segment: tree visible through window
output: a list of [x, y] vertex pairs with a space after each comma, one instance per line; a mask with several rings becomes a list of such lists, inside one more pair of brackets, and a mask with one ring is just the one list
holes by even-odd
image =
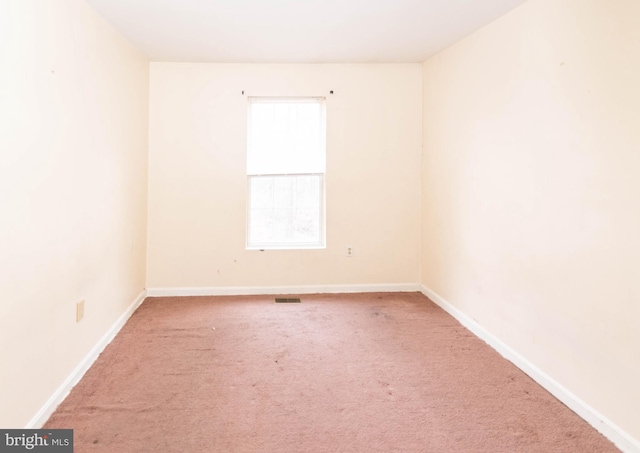
[[249, 98], [247, 167], [248, 183], [248, 219], [247, 248], [316, 248], [324, 246], [324, 182], [326, 151], [325, 103], [323, 98]]

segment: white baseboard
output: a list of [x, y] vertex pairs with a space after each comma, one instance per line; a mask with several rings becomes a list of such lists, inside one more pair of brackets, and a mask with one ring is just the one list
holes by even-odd
[[131, 316], [144, 300], [147, 292], [143, 290], [120, 317], [115, 322], [71, 373], [61, 385], [28, 423], [25, 429], [37, 429], [41, 428], [62, 401], [67, 397], [71, 390], [80, 380], [105, 348], [113, 339]]
[[147, 288], [147, 297], [195, 296], [215, 296], [248, 295], [301, 294], [340, 293], [396, 292], [420, 292], [420, 285], [407, 283], [406, 284], [352, 285], [329, 285], [307, 286], [278, 286], [256, 287], [169, 287]]
[[453, 317], [474, 334], [488, 344], [504, 357], [515, 365], [601, 433], [610, 440], [625, 453], [640, 453], [640, 442], [631, 436], [557, 382], [516, 351], [496, 337], [471, 318], [430, 289], [422, 285], [421, 292]]

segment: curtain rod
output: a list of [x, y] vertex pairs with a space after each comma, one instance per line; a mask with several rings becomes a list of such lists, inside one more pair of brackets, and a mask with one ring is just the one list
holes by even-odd
[[[331, 90], [330, 89], [329, 94], [333, 95], [335, 91]], [[243, 89], [241, 93], [243, 95], [245, 95], [245, 91]], [[296, 97], [298, 96], [296, 96], [288, 96], [293, 98]], [[287, 96], [283, 96], [286, 97], [287, 97]], [[276, 97], [275, 95], [274, 97]], [[302, 97], [304, 97], [303, 95]]]

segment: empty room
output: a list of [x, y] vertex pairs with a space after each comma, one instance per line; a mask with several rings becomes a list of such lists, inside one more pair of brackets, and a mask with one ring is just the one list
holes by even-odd
[[396, 452], [469, 453], [500, 452], [640, 452], [640, 0], [0, 0], [0, 183], [3, 217], [0, 229], [0, 451], [121, 452]]

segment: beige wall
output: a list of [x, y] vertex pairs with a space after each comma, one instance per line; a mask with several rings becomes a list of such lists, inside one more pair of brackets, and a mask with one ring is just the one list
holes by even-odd
[[640, 199], [640, 3], [636, 0], [531, 0], [502, 18], [424, 63], [423, 233], [422, 283], [472, 318], [625, 431], [640, 440], [640, 325]]
[[[0, 234], [0, 427], [23, 428], [143, 289], [145, 277], [148, 63], [80, 0], [11, 0], [0, 2], [0, 184], [2, 215]], [[86, 300], [85, 320], [75, 324], [75, 303]]]
[[[152, 63], [150, 87], [150, 135], [148, 287], [215, 287], [350, 284], [416, 283], [419, 278], [421, 103], [421, 65], [243, 65]], [[246, 191], [246, 96], [327, 96], [327, 171], [326, 175], [327, 245], [326, 250], [245, 251]], [[347, 259], [345, 251], [347, 245], [353, 246], [355, 256]]]

